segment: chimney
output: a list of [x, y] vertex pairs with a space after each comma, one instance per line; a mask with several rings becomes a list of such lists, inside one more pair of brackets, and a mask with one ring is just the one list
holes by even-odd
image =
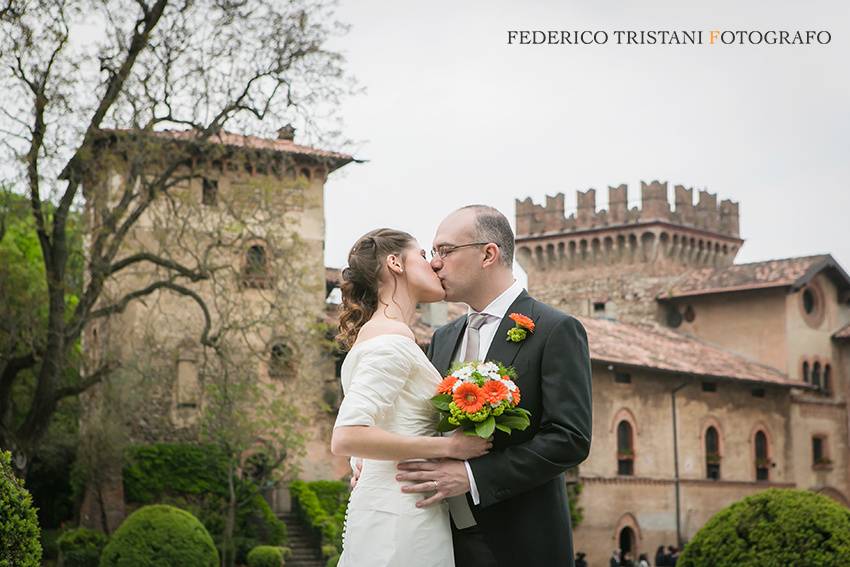
[[277, 136], [278, 140], [287, 140], [291, 141], [294, 140], [295, 130], [296, 132], [295, 126], [294, 128], [291, 123], [277, 130]]

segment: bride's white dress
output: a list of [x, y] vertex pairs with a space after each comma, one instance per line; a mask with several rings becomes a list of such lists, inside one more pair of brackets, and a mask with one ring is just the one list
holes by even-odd
[[[395, 479], [397, 462], [364, 459], [360, 478], [350, 497], [343, 538], [343, 551], [338, 567], [452, 567], [454, 563], [448, 507], [445, 502], [426, 508], [415, 508], [416, 501], [433, 494], [406, 494], [401, 492], [401, 483]], [[437, 414], [429, 401], [442, 378], [413, 339], [399, 335], [382, 335], [355, 345], [348, 354], [342, 366], [341, 379], [345, 395], [334, 427], [357, 425], [377, 426], [387, 431], [408, 436], [432, 436], [436, 434]]]

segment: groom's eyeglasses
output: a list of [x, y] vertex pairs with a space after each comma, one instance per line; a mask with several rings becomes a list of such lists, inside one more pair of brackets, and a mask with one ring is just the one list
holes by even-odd
[[481, 246], [491, 244], [491, 242], [479, 242], [475, 243], [471, 243], [459, 245], [455, 245], [447, 244], [439, 246], [435, 249], [433, 247], [430, 253], [432, 259], [437, 258], [443, 259], [456, 250], [467, 247], [476, 246]]

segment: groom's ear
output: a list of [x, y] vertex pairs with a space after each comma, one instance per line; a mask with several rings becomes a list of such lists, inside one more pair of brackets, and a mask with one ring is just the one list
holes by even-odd
[[501, 259], [500, 258], [501, 252], [498, 246], [494, 243], [488, 243], [484, 248], [485, 255], [482, 263], [482, 267], [488, 267], [500, 263]]

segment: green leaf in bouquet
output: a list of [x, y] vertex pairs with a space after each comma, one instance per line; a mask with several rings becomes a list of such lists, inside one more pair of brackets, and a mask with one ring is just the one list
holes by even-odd
[[519, 407], [513, 407], [515, 408], [506, 409], [503, 415], [524, 416], [527, 418], [530, 418], [531, 412], [523, 408]]
[[512, 430], [511, 428], [504, 425], [498, 422], [496, 422], [495, 427], [496, 429], [508, 434], [509, 435], [511, 434]]
[[496, 423], [495, 419], [492, 415], [483, 421], [476, 424], [475, 428], [475, 432], [478, 436], [486, 439], [492, 435], [495, 429]]
[[431, 402], [434, 407], [439, 410], [444, 411], [449, 411], [449, 404], [452, 400], [452, 397], [448, 394], [440, 394], [431, 398]]
[[444, 415], [441, 419], [437, 426], [437, 431], [442, 433], [451, 431], [459, 427], [448, 422], [448, 415]]
[[520, 430], [524, 430], [530, 425], [530, 421], [527, 416], [521, 415], [508, 415], [504, 414], [497, 418], [499, 424], [512, 429]]

